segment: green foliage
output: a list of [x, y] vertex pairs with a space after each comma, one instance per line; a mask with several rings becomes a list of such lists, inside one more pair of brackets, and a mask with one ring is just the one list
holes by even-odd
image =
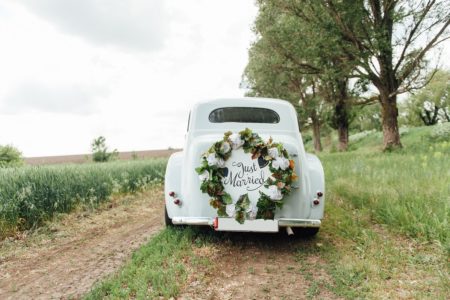
[[13, 168], [0, 169], [0, 239], [18, 230], [33, 228], [40, 225], [57, 213], [68, 212], [80, 205], [94, 208], [99, 204], [108, 200], [111, 195], [117, 193], [131, 193], [136, 192], [154, 183], [163, 182], [166, 160], [139, 160], [141, 161], [113, 162], [101, 165], [91, 164], [55, 166], [29, 166], [17, 169]]
[[22, 153], [16, 148], [10, 145], [2, 146], [0, 144], [0, 168], [7, 167], [14, 167], [21, 166], [23, 163]]
[[114, 159], [118, 157], [118, 153], [116, 149], [115, 148], [112, 152], [108, 152], [108, 148], [106, 145], [106, 141], [105, 137], [101, 136], [99, 136], [99, 137], [93, 140], [91, 144], [92, 154], [92, 158], [94, 162], [106, 162]]
[[[322, 120], [321, 102], [331, 103], [335, 117], [329, 118], [331, 127], [339, 127], [342, 138], [351, 118], [348, 109], [354, 102], [367, 103], [358, 99], [361, 92], [369, 97], [368, 101], [375, 97], [379, 100], [383, 108], [384, 147], [401, 148], [400, 138], [398, 134], [397, 95], [401, 92], [416, 89], [426, 81], [427, 53], [441, 42], [449, 37], [449, 2], [445, 0], [429, 1], [422, 0], [412, 1], [407, 0], [386, 2], [381, 0], [368, 1], [344, 1], [340, 0], [318, 1], [297, 0], [292, 1], [258, 0], [259, 14], [255, 22], [255, 30], [258, 39], [249, 51], [249, 63], [245, 72], [254, 95], [275, 95], [298, 104], [298, 99], [303, 100], [299, 105], [306, 113], [316, 126], [319, 122], [315, 118]], [[348, 89], [349, 78], [357, 79], [352, 91]], [[378, 95], [367, 95], [371, 88], [377, 89]], [[319, 136], [315, 125], [315, 140]]]
[[248, 194], [245, 194], [240, 196], [235, 205], [236, 220], [241, 224], [243, 224], [246, 218], [247, 219], [248, 218], [248, 214], [247, 212], [250, 207], [250, 200], [248, 196]]
[[[434, 75], [427, 86], [423, 88], [409, 98], [406, 105], [406, 119], [408, 123], [412, 125], [423, 124], [428, 126], [437, 124], [439, 122], [450, 122], [450, 71], [444, 70], [438, 70]], [[429, 77], [433, 75], [430, 73]]]
[[374, 130], [381, 130], [382, 128], [381, 124], [382, 120], [379, 103], [374, 103], [370, 105], [358, 106], [353, 108], [353, 112], [355, 116], [355, 122], [351, 123], [350, 130], [359, 132], [363, 131]]

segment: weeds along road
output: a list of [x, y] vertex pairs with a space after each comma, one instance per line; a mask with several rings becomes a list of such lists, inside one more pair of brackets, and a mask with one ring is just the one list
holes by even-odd
[[43, 228], [40, 233], [13, 242], [4, 241], [0, 248], [0, 299], [44, 299], [79, 298], [91, 289], [92, 285], [107, 275], [117, 270], [130, 256], [132, 252], [162, 228], [163, 224], [163, 192], [161, 188], [154, 188], [142, 194], [127, 196], [120, 199], [115, 199], [97, 212], [88, 213], [84, 212], [73, 213], [54, 223]]

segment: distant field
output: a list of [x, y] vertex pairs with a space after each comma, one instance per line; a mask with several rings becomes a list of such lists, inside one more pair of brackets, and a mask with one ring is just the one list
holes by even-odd
[[[31, 157], [25, 158], [26, 164], [33, 165], [59, 164], [70, 163], [84, 163], [92, 161], [90, 154], [81, 154], [77, 155], [50, 156], [42, 157]], [[139, 159], [144, 158], [160, 158], [169, 157], [172, 153], [180, 151], [182, 149], [172, 149], [168, 150], [150, 150], [142, 151], [120, 152], [119, 155], [119, 160], [129, 160], [133, 158], [134, 153]]]

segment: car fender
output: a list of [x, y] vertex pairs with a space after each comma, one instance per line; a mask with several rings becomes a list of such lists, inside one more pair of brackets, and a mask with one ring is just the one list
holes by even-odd
[[[175, 214], [183, 214], [183, 207], [185, 207], [183, 201], [184, 200], [181, 196], [182, 192], [181, 189], [182, 171], [182, 167], [184, 155], [183, 151], [172, 154], [169, 159], [167, 164], [165, 176], [165, 203], [167, 211], [169, 218], [172, 218]], [[178, 204], [174, 204], [177, 199], [181, 202]], [[172, 192], [174, 195], [172, 196]]]
[[[307, 169], [309, 174], [310, 180], [310, 186], [311, 196], [310, 194], [311, 202], [311, 211], [310, 218], [315, 219], [322, 219], [323, 217], [325, 202], [325, 183], [324, 172], [322, 164], [318, 157], [314, 154], [306, 153], [307, 165]], [[316, 199], [320, 200], [317, 206], [312, 202]], [[319, 192], [322, 193], [320, 198], [318, 195]]]

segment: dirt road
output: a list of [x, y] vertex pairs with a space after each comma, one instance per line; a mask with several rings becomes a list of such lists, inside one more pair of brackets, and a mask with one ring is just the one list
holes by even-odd
[[192, 274], [179, 298], [184, 299], [221, 299], [225, 300], [242, 299], [336, 299], [340, 298], [328, 290], [324, 285], [332, 285], [333, 281], [324, 268], [327, 262], [322, 258], [319, 252], [315, 253], [310, 249], [317, 249], [317, 243], [315, 239], [308, 239], [297, 237], [289, 237], [283, 231], [278, 234], [236, 233], [225, 233], [213, 243], [197, 249], [197, 256], [206, 258], [212, 263]]
[[78, 298], [89, 290], [97, 281], [116, 270], [129, 258], [132, 251], [138, 247], [161, 229], [163, 221], [162, 215], [163, 201], [162, 188], [151, 190], [141, 195], [129, 196], [114, 201], [102, 210], [90, 213], [82, 212], [72, 214], [47, 227], [47, 232], [22, 239], [13, 241], [4, 241], [0, 248], [0, 299], [57, 299]]

